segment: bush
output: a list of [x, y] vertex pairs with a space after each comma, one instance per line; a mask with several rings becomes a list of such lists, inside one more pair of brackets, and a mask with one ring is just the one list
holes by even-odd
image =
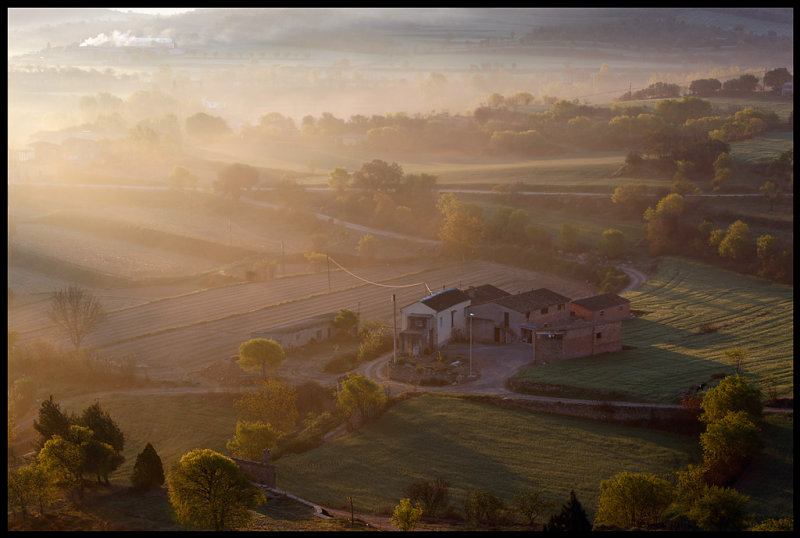
[[498, 524], [505, 518], [507, 507], [504, 500], [479, 488], [468, 492], [464, 502], [464, 512], [467, 520], [475, 524], [479, 524], [491, 526]]
[[403, 491], [403, 495], [412, 501], [421, 503], [425, 514], [430, 517], [437, 517], [444, 513], [447, 508], [450, 483], [438, 476], [435, 480], [431, 481], [425, 480], [412, 483], [405, 487]]

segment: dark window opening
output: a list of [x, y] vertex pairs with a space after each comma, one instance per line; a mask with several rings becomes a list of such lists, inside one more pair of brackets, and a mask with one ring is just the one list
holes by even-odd
[[602, 338], [602, 332], [598, 332], [596, 335], [597, 340]]

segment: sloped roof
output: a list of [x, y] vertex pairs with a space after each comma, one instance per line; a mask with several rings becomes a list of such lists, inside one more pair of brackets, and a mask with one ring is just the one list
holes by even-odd
[[456, 288], [450, 288], [431, 295], [419, 301], [437, 312], [442, 311], [457, 304], [470, 300], [470, 297], [462, 291]]
[[481, 304], [494, 301], [502, 297], [509, 296], [510, 293], [490, 284], [486, 284], [475, 287], [471, 287], [464, 291], [470, 297], [472, 306], [473, 305]]
[[552, 291], [546, 288], [540, 288], [531, 291], [503, 297], [494, 301], [495, 303], [510, 309], [520, 312], [530, 311], [557, 304], [567, 303], [571, 300], [567, 297]]
[[319, 314], [305, 319], [287, 323], [264, 330], [252, 333], [250, 337], [259, 337], [255, 335], [278, 334], [290, 334], [295, 332], [301, 330], [325, 324], [332, 323], [339, 312]]
[[592, 311], [597, 311], [620, 305], [628, 304], [630, 301], [614, 293], [606, 293], [573, 301], [571, 301], [575, 304]]

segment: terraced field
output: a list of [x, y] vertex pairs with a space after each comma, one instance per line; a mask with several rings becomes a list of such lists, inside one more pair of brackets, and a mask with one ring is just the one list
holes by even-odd
[[623, 323], [623, 344], [631, 348], [616, 353], [558, 362], [525, 369], [518, 378], [530, 382], [573, 387], [587, 394], [597, 391], [612, 391], [623, 394], [633, 400], [670, 403], [678, 403], [684, 391], [703, 382], [709, 382], [715, 372], [732, 372], [732, 368], [725, 360], [724, 351], [737, 347], [748, 350], [744, 373], [759, 381], [769, 374], [775, 376], [778, 397], [792, 397], [793, 390], [793, 288], [711, 267], [687, 259], [669, 258], [663, 261], [659, 272], [640, 288], [625, 295], [631, 300], [631, 309], [639, 312], [637, 318]]

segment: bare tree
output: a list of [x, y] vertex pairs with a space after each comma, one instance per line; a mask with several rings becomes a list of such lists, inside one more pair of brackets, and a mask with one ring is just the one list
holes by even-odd
[[106, 315], [100, 302], [95, 296], [86, 290], [77, 286], [70, 286], [52, 294], [50, 302], [49, 317], [70, 339], [77, 352], [84, 338], [100, 323], [105, 320]]

